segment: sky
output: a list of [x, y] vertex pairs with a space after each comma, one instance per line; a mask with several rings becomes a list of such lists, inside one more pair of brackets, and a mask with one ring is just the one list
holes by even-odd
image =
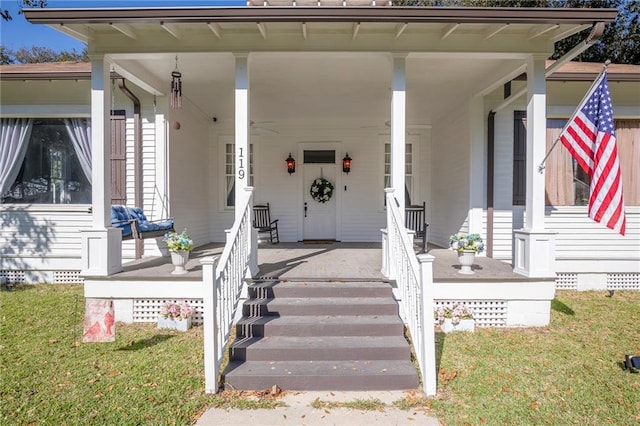
[[[9, 11], [13, 19], [7, 22], [0, 18], [0, 43], [8, 49], [17, 50], [23, 47], [28, 49], [34, 46], [49, 48], [57, 52], [75, 50], [79, 53], [86, 48], [85, 44], [61, 32], [42, 24], [31, 24], [23, 16], [18, 14], [18, 0], [0, 0], [0, 9]], [[246, 5], [246, 1], [238, 0], [113, 0], [108, 1], [96, 0], [48, 0], [48, 8], [59, 8], [138, 7], [142, 6], [151, 7], [202, 6]]]

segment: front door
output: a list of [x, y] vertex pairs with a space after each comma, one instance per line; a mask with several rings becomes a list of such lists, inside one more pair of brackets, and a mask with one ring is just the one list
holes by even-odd
[[[336, 164], [320, 163], [306, 163], [302, 165], [304, 178], [303, 189], [304, 212], [303, 217], [303, 238], [306, 240], [336, 240], [336, 226], [337, 198], [338, 190], [336, 180]], [[333, 185], [333, 192], [322, 184], [326, 181]], [[315, 188], [319, 189], [312, 194], [311, 189], [315, 182]], [[319, 181], [319, 179], [324, 179], [324, 181]]]

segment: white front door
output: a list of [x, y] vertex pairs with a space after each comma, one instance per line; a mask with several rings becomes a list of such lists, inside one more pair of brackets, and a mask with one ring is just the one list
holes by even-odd
[[[304, 177], [303, 190], [304, 213], [303, 216], [303, 238], [306, 240], [332, 240], [336, 239], [336, 220], [338, 188], [336, 182], [336, 176], [337, 164], [303, 164], [303, 173]], [[334, 188], [329, 200], [325, 202], [319, 202], [311, 195], [311, 188], [315, 180], [322, 177], [330, 182]]]

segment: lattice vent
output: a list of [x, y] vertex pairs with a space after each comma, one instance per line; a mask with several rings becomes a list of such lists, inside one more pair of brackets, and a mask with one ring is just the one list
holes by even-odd
[[578, 275], [575, 273], [558, 273], [556, 280], [556, 289], [563, 290], [577, 290], [578, 284]]
[[80, 276], [80, 271], [54, 271], [53, 278], [53, 284], [84, 284], [84, 278]]
[[611, 273], [607, 275], [607, 289], [612, 290], [640, 290], [640, 274], [636, 273]]
[[5, 278], [6, 282], [11, 283], [22, 283], [26, 282], [26, 275], [24, 271], [20, 270], [2, 270], [0, 273], [0, 277]]
[[156, 322], [162, 306], [167, 302], [181, 303], [183, 300], [189, 303], [196, 310], [192, 320], [192, 324], [202, 324], [203, 318], [204, 305], [202, 299], [134, 299], [133, 304], [133, 322]]
[[[464, 301], [460, 301], [473, 311], [476, 322], [476, 326], [481, 327], [506, 327], [507, 321], [507, 301], [483, 300], [466, 300]], [[438, 300], [433, 302], [436, 308], [442, 306], [451, 305], [456, 301], [450, 300]]]

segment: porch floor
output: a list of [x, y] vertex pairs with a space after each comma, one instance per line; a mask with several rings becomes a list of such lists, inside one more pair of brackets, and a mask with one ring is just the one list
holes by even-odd
[[[259, 278], [277, 278], [291, 280], [317, 279], [372, 280], [384, 280], [381, 270], [382, 243], [301, 243], [260, 244], [258, 252]], [[480, 256], [476, 257], [473, 267], [475, 274], [471, 275], [460, 274], [456, 253], [450, 250], [430, 245], [427, 252], [435, 257], [434, 265], [434, 282], [463, 281], [525, 281], [529, 278], [514, 273], [510, 264], [497, 260]], [[223, 243], [212, 243], [195, 249], [191, 254], [187, 267], [188, 273], [183, 275], [171, 275], [173, 268], [169, 257], [155, 257], [129, 262], [123, 265], [124, 271], [106, 278], [114, 280], [134, 280], [148, 278], [163, 280], [179, 280], [198, 281], [202, 280], [202, 267], [199, 261], [202, 257], [222, 255]]]

